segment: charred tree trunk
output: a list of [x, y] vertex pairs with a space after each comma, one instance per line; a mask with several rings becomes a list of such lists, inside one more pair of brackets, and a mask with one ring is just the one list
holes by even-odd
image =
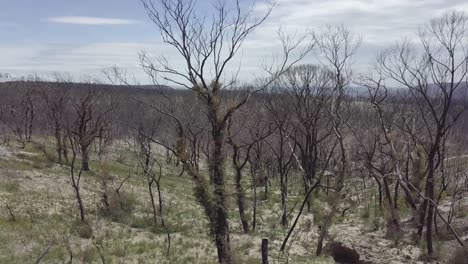
[[72, 163], [70, 169], [72, 182], [72, 186], [74, 190], [78, 205], [80, 215], [80, 219], [82, 223], [86, 222], [86, 220], [84, 206], [81, 195], [80, 190], [80, 182], [82, 171], [82, 167], [76, 177], [74, 169], [75, 158], [73, 158]]
[[269, 263], [268, 258], [268, 239], [262, 239], [261, 251], [262, 253], [262, 264], [267, 264]]
[[61, 129], [59, 124], [56, 124], [55, 129], [56, 146], [57, 156], [57, 160], [59, 164], [62, 164], [62, 151], [63, 153], [62, 140]]
[[[258, 170], [251, 168], [251, 172], [253, 191], [253, 205], [252, 214], [253, 212], [252, 219], [252, 231], [255, 231], [256, 227], [257, 211], [257, 204], [258, 200], [257, 189], [257, 172]], [[251, 166], [253, 166], [252, 163]]]
[[338, 200], [336, 193], [332, 199], [334, 199], [334, 201], [329, 213], [325, 218], [323, 222], [321, 227], [316, 249], [316, 256], [320, 256], [322, 255], [323, 247], [323, 242], [327, 234], [329, 226], [331, 225], [332, 221], [332, 220], [334, 216], [338, 210], [336, 201]]
[[[228, 213], [226, 205], [225, 187], [223, 165], [224, 167], [224, 128], [222, 128], [220, 124], [215, 124], [212, 135], [214, 140], [214, 147], [213, 156], [211, 160], [214, 188], [214, 193], [217, 201], [215, 204], [216, 207], [214, 211], [216, 212], [214, 221], [215, 241], [217, 249], [219, 263], [232, 263], [232, 260], [230, 248], [230, 241], [228, 219]], [[219, 120], [215, 121], [219, 123]]]
[[236, 197], [239, 213], [240, 218], [244, 233], [249, 233], [249, 226], [247, 218], [245, 212], [245, 192], [242, 186], [242, 175], [243, 177], [242, 170], [246, 163], [248, 156], [242, 164], [239, 159], [240, 151], [239, 147], [231, 139], [227, 142], [232, 146], [233, 150], [232, 159], [235, 171]]
[[[433, 245], [433, 231], [432, 233], [433, 222], [435, 211], [434, 204], [430, 202], [428, 202], [426, 231], [426, 235], [427, 249], [428, 255], [432, 256], [434, 252]], [[435, 196], [434, 187], [434, 157], [429, 160], [428, 169], [429, 167], [427, 182], [426, 184], [428, 185], [427, 189], [428, 193], [426, 195], [427, 198], [433, 201], [434, 201]]]
[[89, 151], [87, 146], [83, 146], [81, 147], [82, 159], [82, 167], [83, 171], [90, 171], [89, 164]]
[[65, 160], [66, 163], [69, 163], [68, 152], [67, 144], [66, 135], [63, 135], [62, 140], [61, 138], [62, 142], [62, 150], [63, 156]]
[[245, 193], [241, 183], [242, 175], [242, 174], [241, 170], [237, 169], [236, 170], [236, 185], [237, 199], [239, 214], [243, 229], [245, 233], [249, 233], [250, 232], [247, 218], [245, 214]]
[[154, 182], [154, 180], [149, 180], [148, 189], [150, 197], [150, 200], [152, 208], [153, 217], [153, 221], [156, 226], [157, 223], [157, 211], [154, 197], [153, 190], [152, 186]]
[[281, 215], [281, 222], [283, 226], [287, 226], [288, 221], [287, 218], [287, 191], [288, 193], [287, 186], [287, 176], [285, 173], [281, 173], [280, 177], [281, 185], [281, 198], [282, 210]]

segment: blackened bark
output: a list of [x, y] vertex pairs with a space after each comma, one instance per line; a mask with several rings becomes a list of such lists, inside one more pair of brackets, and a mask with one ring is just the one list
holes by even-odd
[[86, 146], [82, 146], [82, 167], [83, 171], [88, 171], [90, 170], [89, 165], [89, 158], [88, 147]]
[[261, 251], [262, 253], [262, 264], [267, 264], [269, 263], [268, 258], [268, 239], [262, 239]]

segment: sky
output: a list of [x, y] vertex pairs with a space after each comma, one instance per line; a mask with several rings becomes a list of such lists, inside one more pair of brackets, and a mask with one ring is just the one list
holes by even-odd
[[[46, 75], [55, 72], [68, 72], [77, 79], [99, 75], [103, 69], [112, 66], [117, 66], [127, 69], [138, 80], [144, 83], [148, 80], [138, 65], [138, 53], [144, 51], [157, 55], [164, 54], [175, 65], [181, 64], [180, 58], [174, 50], [163, 44], [158, 31], [148, 18], [140, 1], [135, 0], [0, 0], [0, 73], [8, 73], [18, 76], [32, 74]], [[468, 12], [468, 1], [462, 0], [276, 0], [276, 6], [267, 21], [258, 28], [244, 44], [234, 67], [242, 66], [240, 77], [247, 80], [252, 78], [262, 70], [262, 62], [276, 53], [273, 43], [277, 43], [277, 31], [280, 26], [287, 32], [302, 32], [307, 29], [315, 31], [325, 24], [343, 24], [362, 39], [362, 43], [354, 63], [355, 71], [362, 72], [369, 68], [378, 52], [404, 38], [414, 38], [419, 26], [447, 10], [455, 9]], [[266, 4], [260, 0], [243, 0], [243, 4], [253, 7], [254, 13], [259, 15], [264, 12]], [[210, 10], [210, 0], [197, 0], [201, 10]], [[306, 57], [304, 63], [313, 62], [313, 57]]]

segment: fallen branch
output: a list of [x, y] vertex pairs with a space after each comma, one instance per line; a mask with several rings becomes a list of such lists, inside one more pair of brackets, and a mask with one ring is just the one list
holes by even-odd
[[38, 257], [34, 263], [37, 264], [39, 264], [41, 261], [49, 251], [52, 245], [53, 241], [52, 239], [51, 241], [49, 241], [45, 249], [39, 257]]
[[8, 211], [12, 221], [16, 221], [16, 219], [12, 209], [7, 203], [6, 206], [6, 207]]

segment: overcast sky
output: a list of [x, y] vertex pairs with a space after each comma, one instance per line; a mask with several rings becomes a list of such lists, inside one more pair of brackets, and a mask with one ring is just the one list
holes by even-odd
[[[0, 11], [0, 72], [21, 75], [32, 73], [69, 72], [76, 77], [98, 74], [103, 68], [115, 65], [126, 68], [144, 82], [144, 77], [138, 70], [138, 52], [147, 51], [155, 55], [164, 54], [177, 65], [177, 55], [161, 43], [158, 32], [146, 17], [145, 11], [139, 0], [77, 0], [73, 1], [55, 0], [2, 0]], [[277, 37], [275, 32], [281, 26], [288, 32], [302, 31], [306, 29], [316, 30], [324, 24], [344, 24], [363, 38], [361, 48], [355, 59], [355, 67], [357, 71], [366, 71], [378, 51], [405, 37], [413, 37], [421, 24], [449, 9], [468, 11], [468, 1], [458, 0], [277, 0], [277, 5], [268, 20], [246, 42], [239, 58], [242, 65], [242, 78], [249, 79], [261, 70], [261, 62], [274, 53], [273, 46]], [[243, 0], [244, 4], [254, 6], [254, 10], [260, 14], [266, 5], [261, 1]], [[200, 4], [209, 9], [208, 1], [197, 0]], [[305, 62], [311, 62], [313, 58], [307, 58]]]

